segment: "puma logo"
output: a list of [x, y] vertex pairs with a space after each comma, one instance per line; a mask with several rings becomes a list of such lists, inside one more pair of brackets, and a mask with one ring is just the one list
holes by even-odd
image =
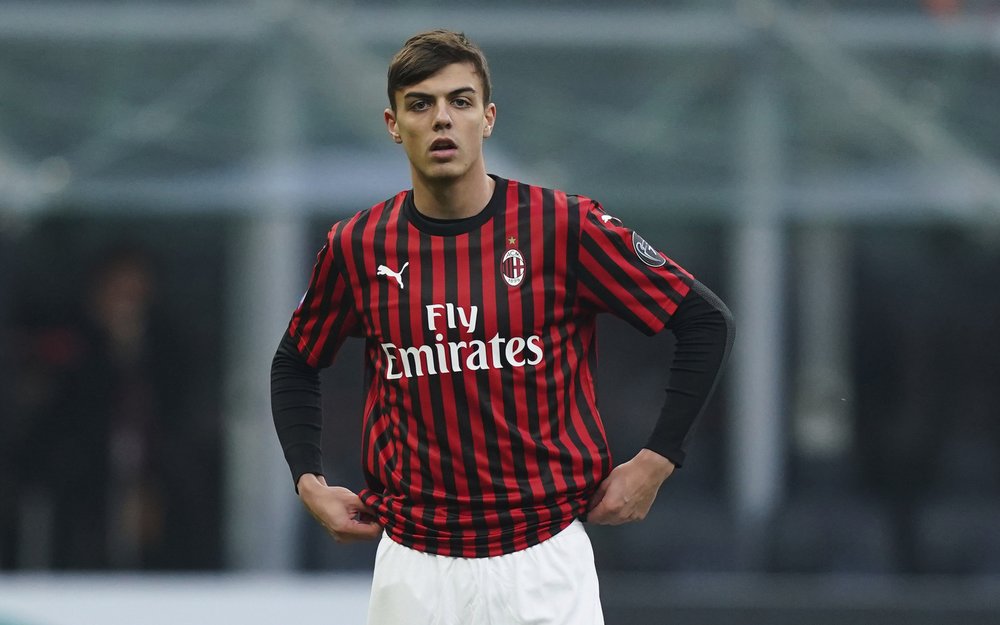
[[402, 274], [410, 263], [406, 262], [397, 273], [396, 272], [384, 265], [379, 265], [377, 269], [377, 275], [382, 276], [390, 276], [396, 280], [400, 289], [404, 289], [402, 278]]

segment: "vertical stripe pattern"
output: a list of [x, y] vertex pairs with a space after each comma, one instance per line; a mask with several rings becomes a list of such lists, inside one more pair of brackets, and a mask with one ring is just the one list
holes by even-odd
[[314, 367], [328, 366], [348, 335], [366, 339], [367, 391], [362, 445], [366, 487], [360, 494], [396, 541], [418, 550], [452, 556], [482, 557], [514, 552], [546, 540], [585, 512], [588, 500], [612, 466], [593, 384], [596, 314], [611, 311], [649, 334], [661, 330], [689, 289], [692, 276], [605, 214], [598, 203], [583, 197], [497, 178], [493, 198], [481, 216], [444, 226], [419, 216], [407, 191], [335, 225], [319, 255], [307, 292], [288, 326], [301, 352]]

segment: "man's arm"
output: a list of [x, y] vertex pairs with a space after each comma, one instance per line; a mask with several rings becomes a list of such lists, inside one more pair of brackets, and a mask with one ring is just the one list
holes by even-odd
[[272, 361], [271, 374], [271, 395], [272, 413], [277, 434], [291, 471], [296, 490], [308, 510], [339, 543], [378, 538], [383, 528], [374, 520], [374, 512], [362, 503], [357, 495], [346, 488], [327, 485], [323, 473], [321, 453], [322, 418], [320, 384], [318, 370], [310, 366], [296, 348], [293, 338], [286, 332]]
[[667, 327], [671, 328], [677, 338], [674, 356], [671, 364], [665, 402], [658, 421], [644, 448], [631, 460], [616, 467], [600, 485], [591, 500], [587, 521], [601, 524], [619, 524], [645, 518], [661, 485], [685, 459], [685, 445], [713, 393], [732, 346], [735, 335], [732, 314], [721, 300], [701, 283], [695, 281], [691, 291], [679, 306]]
[[300, 476], [307, 473], [323, 475], [321, 447], [322, 416], [319, 371], [308, 364], [295, 345], [294, 340], [286, 330], [271, 364], [271, 399], [272, 415], [277, 434], [286, 460], [292, 473], [293, 483], [297, 485]]

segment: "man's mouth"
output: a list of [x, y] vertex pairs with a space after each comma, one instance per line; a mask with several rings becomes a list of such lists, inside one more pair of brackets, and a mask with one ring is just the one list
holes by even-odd
[[452, 154], [457, 150], [457, 146], [452, 140], [444, 138], [436, 139], [431, 145], [430, 150], [432, 154], [444, 156]]

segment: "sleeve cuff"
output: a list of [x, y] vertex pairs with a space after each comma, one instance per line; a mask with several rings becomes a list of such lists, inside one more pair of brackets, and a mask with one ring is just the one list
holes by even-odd
[[651, 440], [650, 439], [644, 447], [670, 460], [675, 466], [675, 468], [681, 468], [686, 458], [686, 452], [675, 447], [670, 447], [662, 448]]
[[291, 471], [293, 482], [293, 487], [297, 490], [297, 484], [300, 477], [305, 474], [310, 473], [322, 476], [324, 475], [321, 452], [319, 448], [313, 445], [303, 444], [290, 447], [284, 451], [285, 458]]

